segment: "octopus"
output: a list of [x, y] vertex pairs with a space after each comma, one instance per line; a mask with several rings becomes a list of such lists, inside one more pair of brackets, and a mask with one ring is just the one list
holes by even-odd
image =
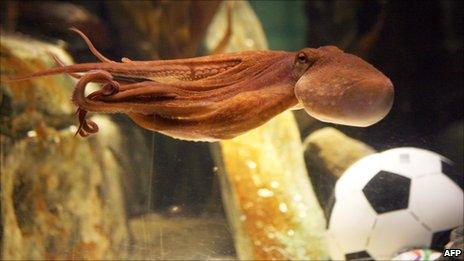
[[[180, 139], [198, 141], [214, 141], [233, 138], [265, 123], [283, 111], [290, 109], [303, 109], [311, 116], [321, 121], [352, 126], [366, 127], [378, 122], [388, 114], [393, 103], [394, 89], [390, 79], [370, 64], [355, 55], [346, 53], [334, 46], [325, 46], [317, 48], [305, 48], [297, 52], [277, 51], [247, 51], [225, 54], [218, 54], [184, 59], [141, 61], [135, 61], [124, 58], [119, 62], [112, 61], [101, 54], [81, 31], [73, 28], [86, 42], [90, 50], [100, 61], [96, 63], [87, 63], [64, 65], [58, 58], [54, 57], [58, 66], [14, 79], [14, 81], [65, 73], [78, 79], [71, 99], [77, 107], [79, 126], [77, 133], [84, 137], [99, 131], [96, 123], [86, 118], [87, 112], [106, 113], [124, 113], [141, 127]], [[86, 95], [86, 86], [91, 82], [100, 84], [100, 89]]]

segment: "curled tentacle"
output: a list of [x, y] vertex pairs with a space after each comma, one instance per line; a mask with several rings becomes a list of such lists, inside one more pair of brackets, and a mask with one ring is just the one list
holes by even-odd
[[[116, 93], [119, 92], [119, 84], [110, 83], [106, 83], [102, 88], [101, 91], [103, 95], [108, 96]], [[116, 81], [115, 83], [117, 83]]]
[[75, 137], [78, 133], [81, 137], [85, 137], [91, 134], [98, 132], [98, 125], [94, 122], [85, 118], [87, 113], [88, 112], [80, 108], [79, 107], [77, 112], [79, 121], [79, 126], [75, 134]]
[[78, 110], [78, 116], [80, 123], [79, 127], [75, 135], [79, 134], [80, 136], [85, 137], [91, 134], [97, 133], [99, 129], [97, 124], [94, 122], [90, 120], [85, 119], [87, 113], [88, 112], [80, 108]]
[[[95, 96], [101, 95], [105, 96], [106, 95], [113, 94], [120, 90], [120, 85], [118, 81], [113, 80], [113, 76], [109, 72], [101, 70], [95, 70], [88, 73], [82, 76], [80, 80], [77, 83], [73, 95], [73, 100], [75, 104], [79, 107], [91, 108], [96, 106], [89, 100], [97, 97]], [[97, 91], [87, 97], [85, 95], [85, 88], [89, 82], [98, 82], [104, 84], [104, 90]], [[94, 108], [97, 110], [99, 108]]]
[[[85, 118], [88, 112], [87, 110], [83, 109], [83, 106], [88, 105], [90, 100], [96, 99], [102, 96], [106, 96], [111, 95], [119, 91], [119, 83], [116, 81], [114, 81], [111, 74], [105, 71], [94, 71], [82, 76], [76, 85], [75, 92], [74, 90], [73, 100], [78, 107], [77, 111], [79, 122], [79, 127], [76, 133], [83, 137], [85, 137], [91, 134], [98, 132], [98, 125], [94, 122]], [[93, 92], [86, 97], [85, 94], [85, 89], [88, 83], [93, 81], [106, 82], [101, 90]]]

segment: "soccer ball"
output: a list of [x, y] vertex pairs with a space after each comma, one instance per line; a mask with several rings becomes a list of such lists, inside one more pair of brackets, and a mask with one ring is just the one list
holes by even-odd
[[333, 204], [329, 209], [329, 218], [327, 235], [330, 255], [333, 260], [354, 260], [358, 259], [369, 260], [375, 259], [380, 260], [390, 259], [399, 253], [416, 248], [428, 248], [439, 250], [448, 242], [450, 230], [463, 224], [464, 208], [463, 176], [457, 173], [449, 160], [433, 152], [415, 148], [398, 148], [367, 156], [357, 162], [347, 169], [337, 182], [335, 187]]

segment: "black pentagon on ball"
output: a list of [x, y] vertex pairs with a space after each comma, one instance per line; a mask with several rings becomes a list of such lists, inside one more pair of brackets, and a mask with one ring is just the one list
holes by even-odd
[[387, 171], [380, 171], [367, 183], [363, 189], [363, 192], [370, 204], [377, 213], [380, 214], [387, 212], [408, 208], [411, 181], [409, 178]]
[[360, 252], [355, 252], [346, 254], [345, 256], [346, 260], [374, 260], [369, 254], [367, 251], [358, 251]]
[[441, 160], [441, 172], [449, 178], [460, 187], [460, 188], [464, 190], [464, 175], [460, 174], [457, 170], [456, 167], [449, 163], [445, 161]]
[[450, 229], [446, 230], [440, 231], [433, 233], [432, 240], [430, 248], [437, 251], [441, 251], [443, 250], [445, 245], [450, 241], [450, 236], [452, 229]]

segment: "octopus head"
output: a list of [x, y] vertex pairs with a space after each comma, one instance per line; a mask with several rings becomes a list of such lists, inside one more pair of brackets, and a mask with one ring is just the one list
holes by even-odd
[[353, 126], [365, 127], [374, 124], [386, 116], [390, 110], [393, 102], [394, 92], [393, 86], [389, 78], [365, 61], [358, 57], [344, 52], [333, 46], [326, 46], [317, 49], [307, 48], [300, 51], [296, 54], [293, 70], [293, 76], [296, 81], [295, 88], [295, 94], [300, 103], [309, 115], [321, 121]]

